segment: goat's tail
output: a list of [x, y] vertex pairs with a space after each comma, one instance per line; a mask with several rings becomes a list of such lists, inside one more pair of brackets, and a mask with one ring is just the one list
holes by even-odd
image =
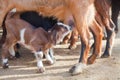
[[16, 12], [16, 9], [14, 9], [10, 11], [6, 16], [6, 20], [12, 18]]
[[13, 17], [16, 11], [14, 9], [8, 13], [5, 17], [2, 24], [2, 28], [3, 32], [2, 36], [0, 40], [0, 47], [2, 47], [2, 46], [5, 41], [7, 33], [6, 28], [5, 21]]

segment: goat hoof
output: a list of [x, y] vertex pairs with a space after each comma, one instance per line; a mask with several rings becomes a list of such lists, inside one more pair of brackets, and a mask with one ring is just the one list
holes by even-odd
[[55, 63], [52, 61], [47, 61], [47, 64], [52, 65]]
[[93, 64], [95, 61], [95, 59], [93, 59], [90, 57], [89, 59], [88, 57], [87, 64]]
[[94, 54], [90, 56], [87, 61], [87, 64], [93, 64], [94, 63], [96, 58], [97, 58], [97, 55], [94, 55]]
[[53, 65], [56, 61], [57, 60], [53, 57], [51, 61], [49, 60], [47, 60], [47, 64]]
[[3, 69], [5, 69], [9, 68], [9, 64], [8, 63], [4, 63], [6, 64], [3, 64]]
[[87, 64], [93, 64], [95, 61], [91, 59], [88, 59]]
[[55, 62], [56, 64], [56, 59], [55, 58], [51, 59], [53, 60], [53, 63], [52, 66]]
[[68, 71], [70, 72], [72, 76], [77, 75], [83, 72], [84, 67], [85, 69], [85, 64], [81, 63], [79, 63], [75, 65]]
[[77, 46], [75, 45], [71, 45], [70, 44], [69, 49], [73, 50], [71, 49], [76, 49]]
[[56, 62], [56, 58], [54, 56], [52, 59], [54, 63]]
[[38, 69], [37, 73], [42, 73], [46, 70], [44, 69], [46, 68], [42, 67]]
[[111, 56], [112, 55], [106, 54], [104, 54], [100, 57], [103, 58], [107, 58]]

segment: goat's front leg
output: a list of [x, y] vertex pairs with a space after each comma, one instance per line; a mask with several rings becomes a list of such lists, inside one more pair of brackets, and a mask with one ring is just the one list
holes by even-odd
[[55, 63], [55, 59], [53, 55], [54, 53], [52, 48], [50, 48], [50, 49], [46, 51], [45, 55], [46, 59], [47, 60], [50, 65], [51, 63], [51, 65]]
[[72, 75], [76, 75], [82, 73], [84, 71], [82, 70], [86, 68], [86, 67], [88, 56], [89, 51], [90, 47], [91, 46], [86, 45], [82, 40], [81, 42], [82, 46], [81, 47], [81, 54], [79, 59], [79, 63], [73, 66], [69, 71]]
[[41, 51], [37, 52], [34, 52], [35, 56], [37, 60], [37, 62], [38, 72], [42, 73], [46, 70], [45, 69], [42, 62], [43, 54], [43, 52]]
[[54, 51], [53, 48], [50, 48], [49, 50], [49, 54], [52, 59], [54, 62], [55, 64], [56, 60], [54, 55]]
[[84, 71], [82, 70], [86, 68], [86, 66], [88, 57], [89, 49], [90, 51], [89, 38], [87, 36], [87, 31], [86, 33], [87, 29], [86, 31], [84, 30], [85, 33], [84, 34], [86, 35], [82, 36], [81, 34], [80, 38], [81, 36], [81, 46], [82, 44], [81, 49], [81, 54], [79, 59], [79, 63], [73, 66], [69, 71], [72, 75], [76, 75], [81, 73]]

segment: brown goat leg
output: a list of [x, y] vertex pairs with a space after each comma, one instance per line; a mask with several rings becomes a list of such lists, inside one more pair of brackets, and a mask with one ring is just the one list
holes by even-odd
[[112, 48], [114, 43], [115, 35], [115, 29], [114, 31], [115, 27], [115, 26], [113, 22], [112, 21], [112, 20], [105, 19], [106, 24], [105, 28], [106, 26], [107, 37], [107, 41], [105, 50], [102, 56], [100, 57], [105, 58], [106, 58], [111, 56]]
[[75, 49], [77, 46], [76, 42], [78, 41], [78, 32], [76, 28], [74, 28], [72, 32], [71, 39], [70, 40], [70, 44], [69, 49]]
[[9, 50], [9, 46], [8, 42], [5, 42], [2, 46], [2, 67], [5, 69], [9, 67], [8, 60], [9, 55], [10, 57]]
[[[72, 75], [76, 75], [82, 73], [83, 69], [86, 68], [87, 61], [88, 57], [89, 49], [90, 51], [89, 38], [87, 36], [89, 32], [88, 31], [90, 30], [84, 30], [84, 36], [81, 35], [80, 38], [81, 36], [81, 54], [79, 59], [79, 63], [73, 66], [69, 71]], [[84, 37], [84, 38], [83, 39], [83, 37]], [[86, 40], [83, 40], [84, 39]]]
[[94, 63], [97, 56], [101, 56], [102, 40], [103, 36], [102, 28], [98, 25], [100, 24], [96, 24], [98, 23], [94, 20], [93, 25], [91, 25], [90, 29], [92, 30], [94, 37], [95, 40], [94, 43], [95, 41], [94, 46], [93, 53], [88, 59], [88, 64], [93, 64]]

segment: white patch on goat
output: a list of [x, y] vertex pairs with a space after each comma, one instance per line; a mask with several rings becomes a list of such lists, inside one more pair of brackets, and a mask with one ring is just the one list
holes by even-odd
[[17, 11], [15, 7], [14, 9], [13, 9], [9, 12], [16, 12]]
[[4, 64], [8, 63], [8, 59], [2, 59], [2, 63]]
[[9, 51], [12, 56], [15, 56], [14, 46], [13, 44], [10, 48], [9, 46]]
[[23, 46], [29, 49], [30, 49], [34, 48], [30, 45], [25, 44], [25, 36], [24, 38], [25, 34], [26, 28], [24, 28], [20, 30], [20, 41], [17, 42], [23, 45]]
[[25, 29], [20, 30], [20, 41], [21, 43], [25, 43], [24, 34], [25, 36], [25, 30], [27, 29], [23, 28]]
[[49, 54], [52, 59], [54, 58], [54, 52], [52, 48], [49, 49]]
[[66, 27], [69, 31], [71, 27], [68, 25], [64, 24], [60, 22], [58, 22], [57, 25], [60, 25]]
[[37, 67], [39, 68], [43, 68], [43, 65], [42, 60], [38, 60], [40, 61], [37, 61]]
[[37, 64], [38, 68], [43, 68], [42, 57], [43, 59], [43, 52], [41, 51], [37, 52], [33, 52], [35, 53], [35, 56], [37, 60]]
[[54, 62], [52, 58], [50, 56], [48, 51], [45, 55], [46, 59], [51, 63], [49, 64], [53, 64]]

